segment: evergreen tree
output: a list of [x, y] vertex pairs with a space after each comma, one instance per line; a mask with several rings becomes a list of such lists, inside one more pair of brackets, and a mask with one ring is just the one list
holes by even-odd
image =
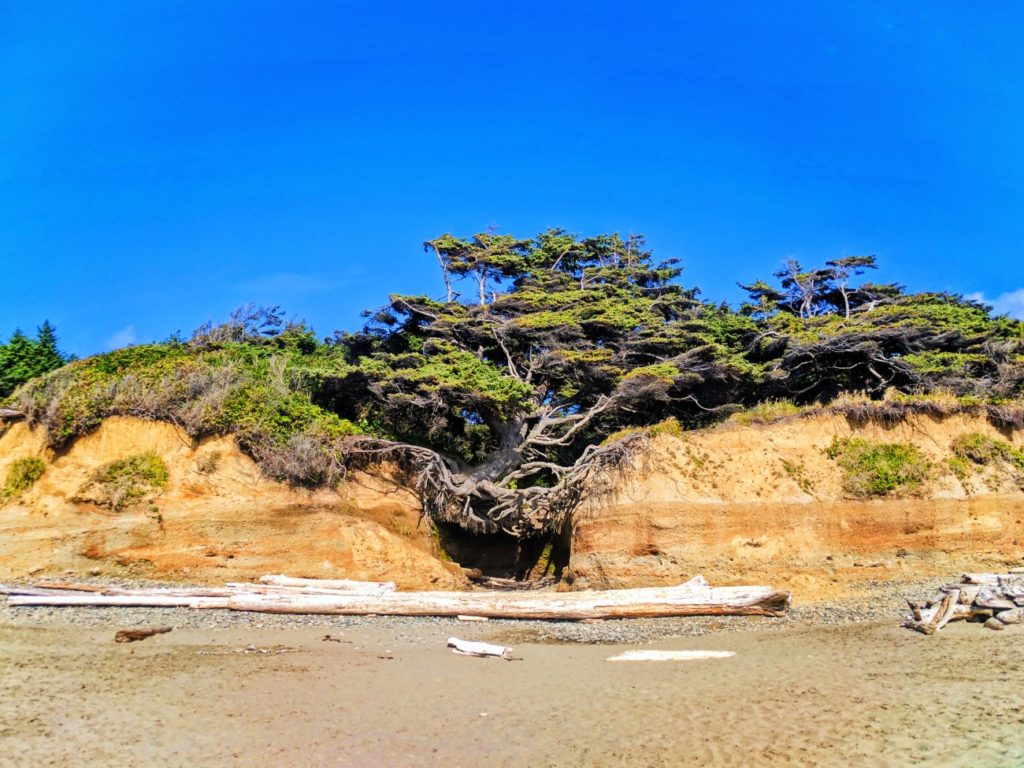
[[66, 364], [72, 358], [58, 350], [55, 327], [46, 320], [38, 330], [36, 339], [31, 339], [19, 329], [15, 330], [6, 344], [0, 344], [0, 397], [5, 397], [26, 381], [49, 372]]

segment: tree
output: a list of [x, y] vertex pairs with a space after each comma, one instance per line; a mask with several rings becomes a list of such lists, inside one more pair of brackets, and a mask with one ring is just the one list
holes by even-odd
[[872, 255], [865, 256], [850, 256], [828, 261], [825, 264], [832, 269], [830, 280], [835, 283], [836, 289], [842, 297], [845, 318], [850, 318], [851, 305], [850, 300], [852, 293], [856, 293], [857, 289], [850, 289], [849, 282], [851, 277], [862, 275], [866, 269], [877, 269], [876, 257]]
[[0, 344], [0, 397], [6, 397], [22, 384], [66, 364], [73, 358], [58, 350], [55, 328], [46, 320], [38, 330], [36, 339], [30, 338], [19, 329], [15, 330], [6, 344]]
[[805, 319], [842, 310], [847, 319], [857, 307], [859, 299], [876, 302], [884, 297], [891, 297], [902, 292], [899, 286], [878, 286], [867, 284], [857, 287], [851, 285], [851, 278], [865, 274], [866, 269], [878, 269], [875, 255], [844, 257], [824, 262], [826, 266], [805, 270], [797, 260], [789, 259], [783, 269], [774, 273], [780, 284], [779, 289], [762, 280], [750, 284], [738, 283], [749, 295], [753, 303], [744, 305], [741, 309], [745, 314], [757, 316], [763, 320], [781, 309]]
[[430, 249], [434, 251], [441, 266], [448, 302], [454, 299], [451, 276], [470, 277], [476, 281], [480, 306], [486, 304], [489, 283], [498, 283], [505, 277], [511, 276], [521, 271], [530, 245], [529, 241], [518, 240], [510, 236], [489, 232], [478, 234], [468, 241], [449, 234], [445, 234], [424, 244], [425, 250]]
[[804, 270], [798, 261], [790, 259], [782, 270], [773, 274], [780, 279], [784, 298], [791, 310], [802, 318], [808, 318], [827, 310], [827, 298], [834, 276], [833, 270], [826, 268]]
[[[519, 536], [557, 528], [585, 495], [589, 483], [621, 466], [630, 454], [630, 440], [601, 444], [609, 434], [631, 424], [644, 424], [672, 415], [696, 420], [732, 402], [749, 378], [738, 335], [726, 310], [705, 304], [675, 281], [681, 271], [671, 262], [655, 263], [641, 236], [605, 235], [581, 239], [553, 229], [527, 241], [485, 232], [465, 241], [448, 234], [427, 243], [438, 252], [443, 272], [471, 275], [479, 284], [479, 302], [473, 305], [418, 296], [394, 296], [360, 333], [337, 337], [354, 369], [325, 386], [324, 397], [346, 409], [340, 416], [377, 427], [392, 439], [362, 438], [350, 441], [349, 462], [389, 460], [408, 470], [426, 512], [435, 519], [485, 531], [504, 530]], [[486, 296], [485, 286], [507, 280], [509, 289]]]

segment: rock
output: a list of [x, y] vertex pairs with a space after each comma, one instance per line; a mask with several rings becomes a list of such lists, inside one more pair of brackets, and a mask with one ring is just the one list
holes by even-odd
[[88, 570], [88, 574], [95, 577], [101, 575], [102, 571], [99, 567], [93, 567]]
[[996, 614], [996, 618], [1005, 625], [1024, 623], [1024, 608], [1019, 607], [1008, 610], [1002, 611]]
[[988, 619], [984, 624], [984, 626], [990, 629], [997, 630], [1001, 630], [1005, 629], [1005, 625], [995, 617]]

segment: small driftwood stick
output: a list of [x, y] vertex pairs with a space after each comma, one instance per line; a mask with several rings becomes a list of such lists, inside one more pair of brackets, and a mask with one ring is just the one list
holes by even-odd
[[480, 642], [462, 640], [451, 636], [447, 641], [447, 646], [453, 649], [453, 653], [482, 657], [495, 657], [508, 659], [512, 649], [504, 646]]
[[171, 632], [173, 627], [167, 626], [148, 629], [128, 630], [118, 631], [115, 635], [115, 642], [120, 643], [125, 643], [134, 642], [146, 639], [155, 635]]
[[607, 659], [612, 662], [629, 661], [685, 661], [718, 658], [728, 658], [734, 656], [736, 652], [728, 651], [707, 651], [701, 650], [679, 651], [649, 650], [627, 651]]

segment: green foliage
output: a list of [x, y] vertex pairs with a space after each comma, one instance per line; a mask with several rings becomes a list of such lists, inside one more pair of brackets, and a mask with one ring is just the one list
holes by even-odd
[[95, 499], [98, 503], [117, 511], [148, 498], [162, 489], [167, 485], [169, 478], [168, 470], [163, 460], [154, 454], [147, 453], [135, 455], [103, 465], [94, 472], [90, 479], [90, 487], [97, 492]]
[[790, 401], [782, 400], [769, 400], [755, 405], [749, 408], [731, 415], [729, 420], [743, 425], [758, 424], [769, 424], [784, 419], [800, 415], [803, 410]]
[[914, 445], [899, 443], [879, 443], [859, 438], [841, 438], [837, 437], [826, 451], [826, 455], [837, 462], [844, 473], [844, 488], [854, 496], [865, 497], [907, 493], [916, 490], [930, 475], [930, 462]]
[[793, 462], [783, 459], [782, 462], [783, 468], [788, 477], [796, 482], [802, 491], [809, 494], [812, 493], [813, 487], [805, 466], [802, 462]]
[[962, 482], [967, 480], [973, 472], [974, 468], [971, 461], [961, 456], [952, 456], [947, 458], [947, 465], [952, 473]]
[[610, 434], [604, 439], [603, 443], [608, 444], [636, 434], [642, 434], [652, 438], [658, 435], [669, 435], [680, 439], [684, 437], [685, 431], [679, 420], [674, 417], [670, 417], [662, 421], [645, 427], [634, 427], [618, 430]]
[[971, 461], [976, 464], [984, 466], [997, 462], [1006, 462], [1024, 471], [1024, 452], [1005, 441], [992, 438], [982, 433], [976, 432], [962, 435], [955, 439], [951, 447], [955, 455]]
[[4, 498], [13, 498], [31, 487], [42, 475], [46, 468], [46, 463], [39, 457], [24, 457], [13, 462], [8, 470], [2, 494]]
[[67, 363], [72, 358], [58, 350], [55, 328], [46, 320], [38, 330], [35, 340], [30, 338], [17, 329], [6, 343], [0, 343], [0, 399], [4, 398], [22, 384], [34, 378], [56, 369]]

